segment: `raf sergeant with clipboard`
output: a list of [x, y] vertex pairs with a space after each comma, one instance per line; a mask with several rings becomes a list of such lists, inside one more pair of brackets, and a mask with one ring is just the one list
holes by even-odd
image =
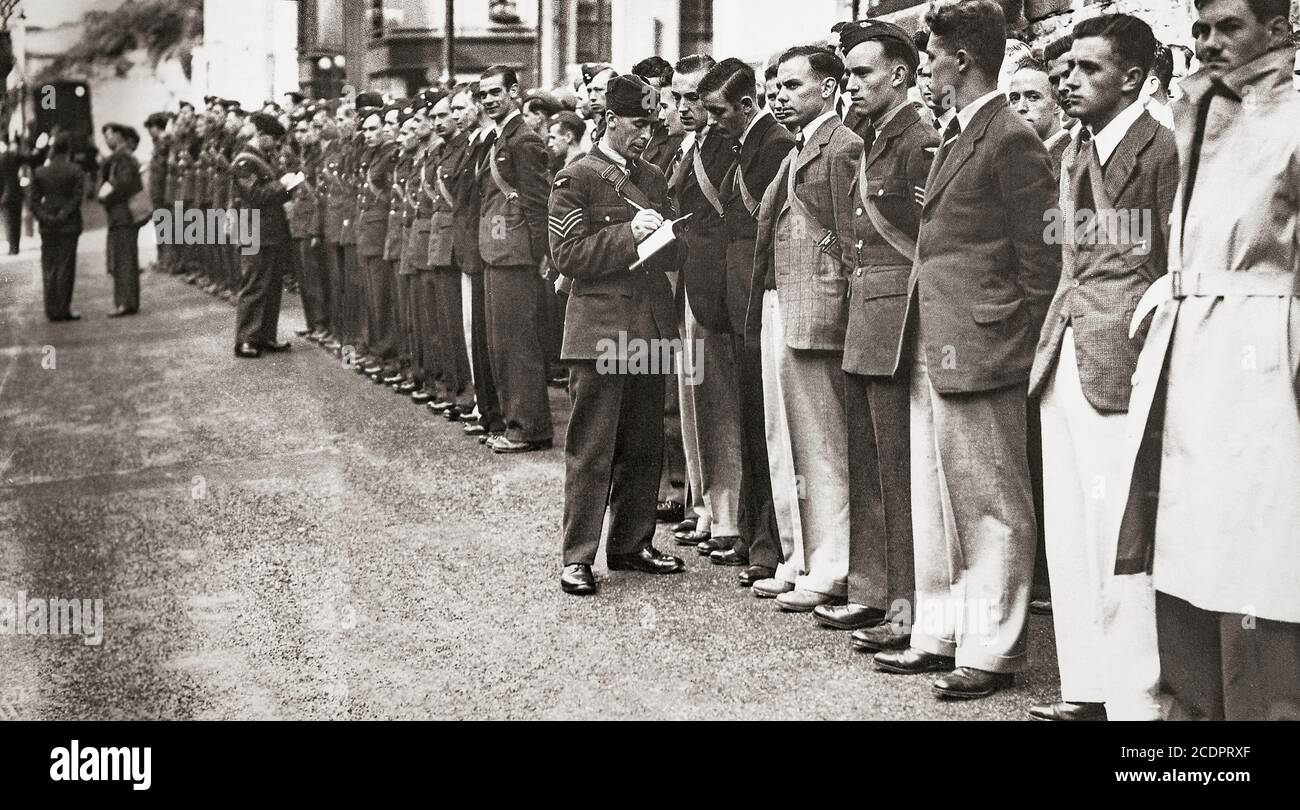
[[[637, 246], [660, 229], [671, 210], [664, 174], [641, 157], [657, 107], [657, 92], [637, 76], [619, 76], [608, 84], [605, 134], [592, 151], [560, 171], [551, 189], [548, 221], [551, 252], [557, 271], [573, 281], [566, 312], [562, 358], [570, 366], [569, 389], [573, 407], [566, 438], [562, 590], [575, 595], [593, 594], [597, 588], [591, 570], [599, 546], [606, 508], [610, 514], [607, 558], [610, 569], [669, 575], [684, 570], [682, 559], [658, 551], [651, 545], [656, 523], [656, 500], [663, 454], [663, 368], [633, 369], [628, 366], [627, 346], [654, 345], [677, 336], [672, 294], [666, 272], [679, 269], [683, 247], [678, 239], [643, 260]], [[611, 359], [609, 347], [618, 347], [619, 356]]]

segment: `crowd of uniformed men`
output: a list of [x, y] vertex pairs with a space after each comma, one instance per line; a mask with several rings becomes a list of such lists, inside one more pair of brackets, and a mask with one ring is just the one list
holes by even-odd
[[[936, 3], [918, 35], [875, 19], [837, 25], [830, 42], [790, 48], [757, 72], [739, 59], [644, 59], [626, 75], [607, 65], [585, 65], [577, 113], [546, 92], [521, 92], [514, 70], [492, 66], [477, 81], [389, 102], [374, 92], [322, 103], [297, 98], [246, 116], [231, 100], [154, 116], [151, 189], [156, 207], [259, 209], [260, 251], [242, 256], [239, 244], [163, 245], [160, 266], [238, 302], [237, 356], [287, 348], [276, 335], [280, 290], [287, 277], [301, 292], [308, 338], [449, 420], [499, 454], [551, 447], [549, 384], [567, 386], [573, 409], [567, 434], [562, 589], [576, 595], [596, 592], [592, 568], [603, 533], [610, 571], [678, 572], [684, 562], [651, 546], [656, 520], [676, 519], [675, 538], [719, 565], [735, 565], [753, 594], [852, 634], [887, 673], [936, 673], [939, 697], [977, 698], [1006, 687], [1023, 667], [1037, 544], [1044, 533], [1064, 702], [1032, 708], [1039, 719], [1297, 716], [1300, 657], [1300, 419], [1297, 415], [1296, 175], [1300, 157], [1286, 0], [1203, 0], [1192, 31], [1202, 68], [1183, 80], [1170, 113], [1172, 51], [1138, 18], [1116, 14], [1084, 20], [1043, 54], [1008, 46], [1003, 11], [991, 0]], [[667, 342], [679, 360], [674, 374], [651, 363]], [[1134, 228], [1102, 213], [1132, 212]]]

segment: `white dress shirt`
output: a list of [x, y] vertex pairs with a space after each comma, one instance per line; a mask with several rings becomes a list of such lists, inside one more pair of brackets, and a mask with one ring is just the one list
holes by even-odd
[[1092, 141], [1097, 151], [1100, 163], [1104, 166], [1120, 142], [1145, 109], [1141, 101], [1135, 101], [1117, 115], [1099, 132], [1089, 129], [1092, 134]]

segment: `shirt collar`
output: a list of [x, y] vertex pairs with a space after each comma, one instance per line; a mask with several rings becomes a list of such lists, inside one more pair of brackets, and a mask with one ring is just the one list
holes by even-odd
[[1092, 140], [1097, 150], [1099, 160], [1101, 164], [1105, 164], [1120, 142], [1144, 111], [1144, 106], [1139, 101], [1135, 101], [1113, 118], [1100, 132], [1092, 131]]
[[612, 149], [608, 147], [602, 139], [597, 146], [601, 150], [602, 154], [626, 172], [629, 171], [627, 160]]
[[804, 145], [810, 143], [813, 136], [824, 122], [838, 117], [837, 111], [833, 108], [816, 117], [808, 124], [802, 128], [801, 133]]
[[764, 107], [752, 118], [739, 139], [739, 144], [743, 145], [750, 132], [762, 117], [771, 115], [770, 109]]
[[965, 107], [956, 113], [960, 129], [964, 132], [969, 126], [976, 113], [984, 106], [1003, 94], [996, 89], [977, 98]]
[[518, 108], [510, 113], [501, 121], [495, 124], [495, 129], [498, 134], [499, 135], [508, 124], [516, 117], [520, 115]]
[[880, 117], [878, 121], [872, 121], [877, 137], [879, 137], [885, 127], [898, 113], [902, 108], [911, 103], [906, 99]]
[[697, 137], [697, 131], [693, 130], [689, 130], [685, 134], [679, 148], [684, 156], [695, 144]]

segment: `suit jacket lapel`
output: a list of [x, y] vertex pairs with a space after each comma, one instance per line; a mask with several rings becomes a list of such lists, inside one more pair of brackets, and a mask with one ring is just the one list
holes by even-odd
[[797, 181], [798, 174], [813, 160], [819, 155], [824, 147], [829, 141], [834, 131], [843, 125], [841, 120], [836, 117], [824, 122], [819, 126], [812, 139], [801, 150], [794, 165], [794, 170]]
[[942, 165], [935, 164], [927, 181], [925, 207], [929, 207], [973, 153], [975, 146], [984, 135], [995, 114], [1005, 108], [1008, 103], [1004, 96], [997, 96], [989, 101], [977, 112], [967, 128], [958, 136]]
[[1108, 198], [1113, 204], [1118, 205], [1120, 195], [1131, 181], [1138, 173], [1138, 157], [1153, 139], [1159, 124], [1145, 110], [1137, 119], [1116, 147], [1104, 168], [1104, 185]]

